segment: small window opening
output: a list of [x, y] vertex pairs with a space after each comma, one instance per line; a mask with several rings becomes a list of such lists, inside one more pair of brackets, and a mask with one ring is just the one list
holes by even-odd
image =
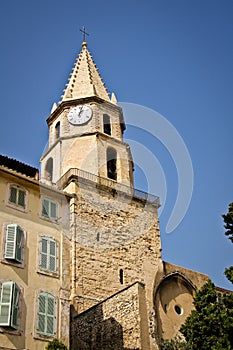
[[106, 114], [104, 114], [103, 117], [104, 133], [110, 135], [111, 135], [111, 129], [110, 116]]
[[175, 311], [178, 315], [182, 315], [183, 314], [183, 310], [182, 309], [179, 305], [175, 305], [174, 307]]
[[45, 178], [48, 180], [52, 181], [53, 173], [53, 159], [51, 158], [49, 158], [46, 163], [45, 170]]
[[17, 206], [24, 208], [25, 208], [26, 204], [25, 202], [26, 196], [26, 192], [18, 186], [15, 186], [13, 185], [11, 186], [10, 187], [9, 202], [16, 205]]
[[117, 152], [112, 148], [108, 148], [107, 151], [107, 177], [114, 180], [117, 180], [117, 166], [116, 168], [117, 162]]
[[60, 122], [57, 122], [56, 126], [55, 124], [55, 137], [57, 140], [60, 136]]
[[96, 241], [99, 242], [100, 238], [100, 234], [98, 232], [96, 236]]
[[119, 272], [119, 279], [121, 284], [123, 284], [124, 280], [123, 282], [123, 269], [120, 269]]

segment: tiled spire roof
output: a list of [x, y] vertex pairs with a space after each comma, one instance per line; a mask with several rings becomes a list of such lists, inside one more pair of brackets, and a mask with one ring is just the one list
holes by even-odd
[[82, 42], [82, 49], [76, 61], [68, 82], [64, 91], [64, 95], [62, 97], [62, 101], [87, 97], [93, 96], [97, 96], [107, 101], [110, 101], [109, 96], [95, 64], [89, 51], [88, 51], [86, 42]]

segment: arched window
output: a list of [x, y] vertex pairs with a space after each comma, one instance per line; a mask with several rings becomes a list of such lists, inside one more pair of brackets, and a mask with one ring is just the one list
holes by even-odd
[[116, 150], [112, 148], [108, 148], [107, 151], [107, 177], [114, 180], [117, 180], [117, 169], [116, 165], [117, 161], [117, 154]]
[[53, 175], [53, 159], [51, 158], [49, 158], [46, 163], [45, 170], [45, 178], [48, 180], [52, 181]]
[[40, 292], [38, 295], [38, 299], [37, 304], [38, 302], [37, 317], [37, 333], [40, 334], [47, 336], [54, 336], [55, 330], [56, 305], [56, 301], [54, 296], [49, 293], [45, 292]]
[[110, 135], [111, 135], [111, 129], [110, 116], [106, 114], [104, 114], [103, 117], [103, 125], [104, 133]]
[[57, 122], [56, 126], [55, 124], [55, 137], [57, 140], [60, 136], [60, 122]]

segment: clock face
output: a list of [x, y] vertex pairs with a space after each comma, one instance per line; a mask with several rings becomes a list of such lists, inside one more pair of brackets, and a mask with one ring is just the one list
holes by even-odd
[[92, 109], [89, 107], [85, 105], [80, 105], [75, 107], [74, 107], [68, 112], [67, 117], [69, 122], [74, 125], [81, 125], [86, 123], [91, 119], [92, 115]]

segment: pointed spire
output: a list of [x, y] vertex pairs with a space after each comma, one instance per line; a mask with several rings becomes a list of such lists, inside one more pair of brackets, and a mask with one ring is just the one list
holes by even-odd
[[115, 92], [112, 92], [111, 97], [111, 101], [113, 104], [117, 104], [117, 99], [114, 93]]
[[68, 82], [64, 91], [64, 95], [62, 97], [62, 101], [81, 98], [95, 96], [97, 96], [107, 101], [110, 101], [110, 99], [106, 89], [90, 53], [87, 48], [87, 43], [83, 41], [82, 45], [82, 49], [76, 61]]

